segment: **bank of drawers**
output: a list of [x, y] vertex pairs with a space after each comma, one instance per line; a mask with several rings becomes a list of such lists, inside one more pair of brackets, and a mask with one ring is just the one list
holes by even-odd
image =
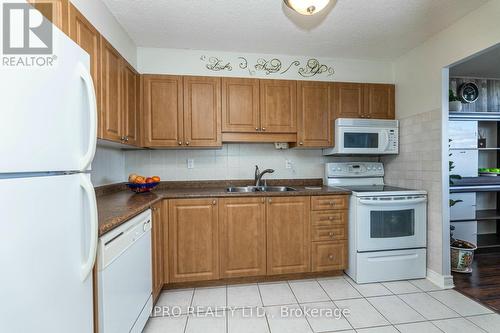
[[347, 227], [348, 215], [348, 196], [324, 196], [320, 197], [311, 197], [311, 228], [312, 254], [311, 263], [313, 272], [340, 270], [347, 268], [347, 247], [348, 231]]

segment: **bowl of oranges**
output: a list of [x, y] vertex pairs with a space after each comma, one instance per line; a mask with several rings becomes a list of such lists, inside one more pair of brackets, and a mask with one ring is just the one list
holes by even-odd
[[126, 183], [127, 187], [134, 192], [138, 193], [142, 193], [149, 192], [156, 187], [159, 183], [161, 179], [157, 176], [150, 177], [146, 177], [136, 174], [130, 174], [128, 179], [129, 183]]

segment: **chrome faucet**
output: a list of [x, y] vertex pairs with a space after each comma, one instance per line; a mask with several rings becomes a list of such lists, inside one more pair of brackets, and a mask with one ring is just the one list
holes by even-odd
[[274, 173], [275, 170], [271, 169], [267, 169], [261, 172], [260, 171], [258, 166], [256, 164], [255, 175], [255, 186], [260, 186], [262, 177], [267, 173]]

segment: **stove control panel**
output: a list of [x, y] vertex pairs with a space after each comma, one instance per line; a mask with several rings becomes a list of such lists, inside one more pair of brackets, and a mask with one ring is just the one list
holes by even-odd
[[345, 162], [341, 163], [329, 163], [325, 164], [325, 178], [343, 178], [380, 177], [384, 177], [384, 168], [382, 163], [374, 162]]

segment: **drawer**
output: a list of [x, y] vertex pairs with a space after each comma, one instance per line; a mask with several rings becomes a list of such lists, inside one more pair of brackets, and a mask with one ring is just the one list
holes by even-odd
[[347, 229], [345, 226], [327, 227], [317, 227], [313, 226], [312, 230], [311, 239], [313, 241], [322, 241], [343, 240], [347, 240]]
[[341, 270], [347, 268], [347, 241], [333, 241], [329, 242], [312, 242], [312, 271], [316, 272], [337, 270]]
[[339, 196], [317, 196], [311, 198], [311, 207], [313, 211], [320, 210], [344, 209], [348, 209], [348, 196], [343, 195]]
[[315, 211], [311, 212], [311, 222], [313, 226], [331, 226], [346, 225], [348, 218], [348, 211], [332, 210], [334, 211]]

